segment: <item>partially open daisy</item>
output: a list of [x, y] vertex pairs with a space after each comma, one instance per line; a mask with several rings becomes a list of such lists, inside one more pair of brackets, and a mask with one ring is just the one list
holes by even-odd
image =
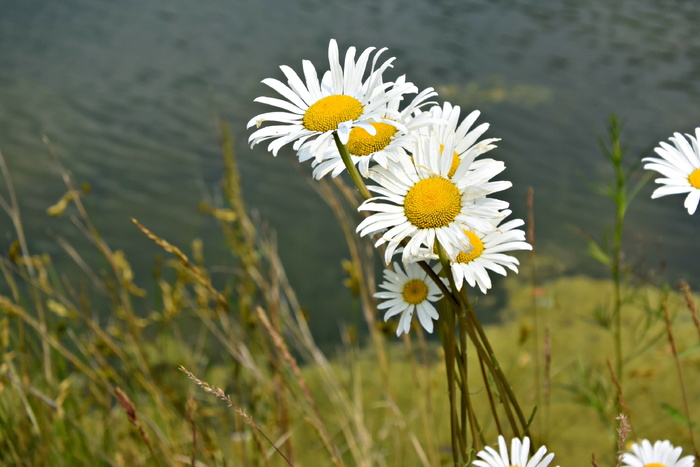
[[545, 446], [540, 447], [533, 457], [529, 459], [530, 439], [526, 436], [522, 441], [518, 438], [514, 438], [511, 443], [510, 454], [503, 436], [499, 436], [498, 442], [499, 446], [499, 451], [487, 446], [485, 449], [477, 453], [478, 459], [473, 461], [473, 465], [479, 467], [547, 467], [551, 462], [554, 456], [553, 453], [546, 454], [547, 450]]
[[431, 107], [430, 112], [436, 121], [441, 122], [428, 127], [424, 127], [419, 131], [424, 132], [434, 131], [439, 142], [443, 148], [448, 138], [454, 138], [454, 146], [452, 156], [451, 174], [455, 171], [461, 161], [473, 162], [476, 157], [496, 147], [493, 143], [500, 140], [499, 138], [491, 138], [480, 141], [477, 140], [489, 129], [489, 123], [483, 123], [474, 128], [472, 126], [480, 115], [478, 110], [472, 111], [460, 124], [460, 107], [445, 102], [442, 107], [438, 106]]
[[669, 441], [656, 441], [653, 445], [647, 440], [643, 440], [640, 444], [635, 442], [632, 446], [631, 451], [623, 454], [623, 467], [694, 467], [694, 456], [688, 456], [681, 458], [682, 448], [673, 446]]
[[687, 194], [684, 205], [690, 215], [694, 214], [700, 201], [700, 126], [695, 131], [695, 136], [686, 133], [687, 139], [679, 133], [675, 133], [670, 139], [674, 146], [661, 141], [655, 151], [662, 158], [648, 157], [643, 159], [645, 169], [657, 171], [665, 177], [654, 180], [663, 185], [655, 190], [652, 195], [652, 199], [675, 194]]
[[[398, 151], [411, 151], [415, 141], [412, 134], [421, 128], [439, 120], [435, 119], [431, 113], [420, 113], [419, 108], [428, 103], [427, 99], [437, 95], [432, 88], [428, 88], [418, 94], [404, 109], [399, 111], [400, 104], [403, 99], [403, 95], [395, 95], [387, 104], [383, 117], [396, 120], [393, 124], [381, 122], [371, 124], [377, 132], [373, 135], [363, 128], [357, 127], [352, 129], [346, 146], [353, 164], [357, 166], [360, 173], [363, 177], [367, 177], [371, 162], [375, 162], [384, 167], [388, 167], [388, 161], [395, 159], [394, 154]], [[331, 145], [327, 148], [319, 148], [323, 153], [322, 158], [315, 157], [310, 144], [301, 145], [298, 155], [300, 161], [315, 158], [313, 175], [317, 180], [329, 173], [335, 178], [346, 169], [345, 164], [335, 144]], [[405, 77], [401, 76], [394, 85], [403, 86], [405, 82]]]
[[[489, 231], [476, 231], [464, 230], [470, 241], [470, 248], [460, 251], [456, 257], [450, 261], [450, 267], [457, 289], [461, 290], [464, 280], [472, 287], [478, 286], [484, 294], [493, 285], [489, 276], [489, 271], [505, 276], [507, 272], [506, 267], [517, 274], [519, 261], [514, 257], [504, 253], [516, 250], [531, 250], [532, 246], [525, 241], [525, 232], [517, 228], [524, 224], [523, 220], [517, 219], [499, 225], [502, 219], [494, 219], [494, 223]], [[424, 250], [418, 255], [424, 259], [438, 259], [437, 254]], [[502, 214], [504, 218], [510, 215], [510, 211], [506, 210]]]
[[386, 230], [374, 245], [378, 246], [386, 242], [385, 263], [389, 263], [394, 252], [404, 239], [409, 239], [403, 250], [402, 258], [405, 263], [418, 255], [422, 247], [432, 252], [436, 241], [440, 242], [450, 258], [455, 258], [460, 250], [469, 248], [470, 242], [465, 230], [481, 231], [490, 229], [494, 218], [503, 217], [500, 211], [509, 207], [507, 202], [485, 197], [489, 194], [510, 188], [511, 182], [489, 180], [505, 169], [503, 162], [488, 159], [477, 161], [472, 164], [460, 163], [453, 175], [449, 176], [453, 159], [441, 155], [443, 151], [447, 154], [453, 154], [453, 140], [449, 138], [442, 149], [433, 132], [429, 137], [419, 137], [413, 158], [401, 156], [387, 168], [376, 166], [370, 170], [369, 177], [380, 185], [367, 188], [380, 195], [364, 202], [357, 210], [375, 212], [359, 224], [357, 230], [361, 236]]
[[500, 225], [496, 225], [492, 231], [488, 232], [465, 231], [469, 239], [472, 247], [468, 250], [460, 251], [455, 260], [451, 262], [451, 269], [457, 289], [461, 289], [464, 280], [473, 288], [476, 284], [484, 294], [492, 287], [488, 271], [492, 271], [504, 276], [507, 274], [506, 268], [517, 273], [518, 260], [514, 257], [503, 253], [515, 250], [531, 250], [532, 246], [525, 241], [525, 232], [517, 228], [525, 224], [521, 219], [515, 219]]
[[397, 263], [393, 263], [394, 270], [384, 269], [384, 281], [379, 287], [386, 290], [378, 292], [373, 295], [383, 300], [378, 306], [379, 310], [388, 309], [384, 316], [384, 322], [396, 315], [401, 315], [397, 329], [397, 336], [410, 331], [411, 323], [414, 311], [417, 315], [420, 323], [427, 332], [432, 333], [433, 329], [433, 320], [438, 320], [438, 313], [432, 303], [442, 298], [439, 288], [421, 267], [416, 264], [407, 264], [405, 270]]
[[[376, 130], [372, 123], [387, 123], [391, 126], [395, 120], [384, 117], [386, 103], [397, 95], [417, 92], [417, 88], [411, 83], [402, 82], [400, 86], [390, 82], [383, 82], [382, 75], [395, 58], [390, 58], [377, 67], [378, 58], [385, 49], [381, 49], [374, 55], [368, 77], [363, 79], [374, 47], [367, 48], [355, 61], [355, 47], [349, 47], [343, 65], [340, 64], [338, 47], [335, 40], [331, 40], [329, 46], [329, 57], [330, 69], [324, 73], [320, 82], [315, 67], [307, 60], [303, 61], [304, 82], [289, 66], [280, 67], [287, 79], [287, 85], [272, 77], [262, 81], [285, 98], [258, 97], [254, 101], [275, 106], [282, 110], [260, 114], [249, 121], [247, 127], [255, 126], [259, 128], [248, 138], [252, 148], [257, 143], [271, 139], [268, 149], [276, 156], [281, 147], [293, 142], [295, 151], [310, 138], [314, 138], [309, 149], [316, 155], [318, 147], [327, 147], [332, 140], [332, 134], [336, 131], [342, 143], [347, 143], [352, 128], [362, 128], [374, 135]], [[280, 123], [260, 128], [262, 124], [269, 121]]]

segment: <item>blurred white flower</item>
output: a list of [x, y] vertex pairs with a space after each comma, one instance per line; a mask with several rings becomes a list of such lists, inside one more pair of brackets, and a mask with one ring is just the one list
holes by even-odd
[[695, 136], [686, 133], [687, 139], [679, 133], [675, 133], [670, 139], [674, 147], [665, 142], [660, 142], [660, 146], [654, 149], [661, 158], [651, 157], [644, 158], [644, 168], [658, 172], [665, 177], [654, 180], [663, 185], [655, 190], [652, 195], [652, 199], [675, 194], [687, 194], [684, 205], [690, 215], [694, 214], [700, 201], [700, 126], [695, 131]]

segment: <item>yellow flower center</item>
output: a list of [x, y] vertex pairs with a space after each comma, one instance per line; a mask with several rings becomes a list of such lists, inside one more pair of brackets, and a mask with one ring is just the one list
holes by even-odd
[[[455, 173], [460, 164], [461, 160], [457, 152], [455, 150], [452, 157], [452, 161], [448, 175], [448, 178], [451, 178]], [[440, 153], [441, 155], [444, 149], [444, 145], [441, 144], [439, 148], [440, 149]]]
[[696, 188], [700, 189], [700, 169], [696, 169], [688, 176], [688, 180], [691, 185], [695, 188]]
[[406, 302], [410, 304], [415, 305], [422, 303], [426, 299], [428, 295], [428, 287], [425, 282], [419, 279], [413, 279], [405, 283], [403, 290], [403, 297]]
[[397, 130], [395, 126], [385, 123], [370, 123], [376, 130], [376, 136], [370, 135], [365, 129], [357, 127], [351, 130], [347, 146], [349, 153], [358, 156], [368, 156], [385, 148], [390, 142]]
[[421, 180], [411, 187], [405, 197], [404, 204], [404, 212], [409, 222], [418, 228], [425, 229], [444, 227], [453, 222], [461, 210], [461, 194], [458, 188], [449, 180], [439, 177], [432, 177]]
[[329, 131], [336, 130], [339, 124], [343, 122], [358, 119], [362, 114], [363, 108], [360, 102], [356, 99], [350, 96], [344, 95], [330, 95], [319, 100], [310, 106], [305, 113], [302, 120], [303, 125], [306, 129], [323, 133]]
[[643, 467], [668, 467], [664, 464], [656, 463], [648, 463], [650, 464], [645, 464], [645, 466]]
[[484, 250], [484, 246], [483, 242], [477, 235], [472, 232], [464, 230], [469, 239], [470, 243], [472, 247], [468, 252], [460, 252], [456, 258], [456, 262], [461, 263], [468, 263], [476, 259], [481, 256]]

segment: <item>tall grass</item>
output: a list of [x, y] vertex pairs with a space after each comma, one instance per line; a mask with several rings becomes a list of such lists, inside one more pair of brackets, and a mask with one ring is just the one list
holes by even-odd
[[[86, 193], [63, 165], [47, 139], [47, 147], [67, 189], [50, 214], [62, 216], [86, 236], [83, 246], [58, 241], [83, 273], [65, 278], [46, 253], [33, 251], [25, 235], [12, 177], [0, 153], [3, 182], [0, 204], [13, 229], [14, 241], [0, 262], [4, 283], [0, 297], [0, 458], [3, 465], [51, 466], [98, 465], [320, 465], [357, 466], [451, 465], [453, 460], [448, 392], [444, 348], [417, 329], [397, 341], [390, 324], [377, 320], [375, 285], [376, 249], [354, 234], [359, 196], [339, 179], [316, 184], [342, 227], [348, 246], [347, 283], [355, 295], [366, 327], [366, 340], [350, 327], [341, 333], [335, 355], [322, 352], [309, 331], [308, 318], [290, 283], [278, 255], [274, 235], [261, 220], [252, 220], [244, 201], [228, 124], [217, 120], [225, 171], [221, 187], [223, 205], [202, 205], [203, 211], [217, 220], [236, 266], [223, 278], [214, 278], [199, 239], [188, 245], [174, 245], [146, 219], [134, 219], [133, 238], [146, 236], [161, 248], [166, 259], [155, 270], [155, 290], [146, 290], [129, 265], [128, 254], [111, 248], [104, 240], [85, 204]], [[521, 257], [532, 262], [531, 274], [506, 280], [508, 299], [501, 324], [485, 326], [492, 349], [518, 400], [527, 408], [545, 407], [544, 415], [534, 420], [532, 436], [556, 453], [556, 465], [586, 465], [593, 456], [600, 465], [615, 465], [619, 441], [617, 416], [623, 412], [629, 425], [628, 438], [668, 439], [692, 452], [700, 404], [700, 329], [689, 286], [680, 293], [658, 287], [634, 285], [615, 329], [625, 330], [624, 340], [610, 339], [610, 331], [594, 318], [595, 297], [616, 296], [617, 282], [577, 277], [553, 277], [547, 273], [547, 258]], [[460, 427], [479, 443], [492, 445], [508, 413], [498, 409], [504, 389], [492, 381], [475, 351], [469, 351], [454, 377], [469, 384], [468, 399], [451, 402], [465, 408]], [[82, 257], [88, 247], [98, 251], [102, 262], [93, 265]], [[617, 363], [608, 371], [609, 355], [620, 355], [624, 365]]]

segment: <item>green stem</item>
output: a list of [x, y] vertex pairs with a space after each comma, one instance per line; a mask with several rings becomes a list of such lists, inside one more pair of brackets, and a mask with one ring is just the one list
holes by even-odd
[[[622, 243], [624, 220], [627, 205], [626, 180], [625, 171], [622, 165], [623, 152], [620, 145], [620, 128], [615, 117], [612, 117], [610, 129], [612, 146], [609, 156], [615, 170], [615, 182], [613, 194], [613, 199], [616, 207], [611, 270], [611, 275], [614, 289], [613, 304], [614, 330], [615, 368], [618, 380], [622, 383], [623, 377], [623, 357], [621, 339], [622, 320], [621, 315], [622, 302], [621, 293], [621, 273]], [[618, 405], [618, 412], [622, 409]]]
[[341, 142], [337, 132], [333, 131], [333, 136], [335, 143], [343, 161], [348, 173], [362, 196], [366, 200], [372, 197], [357, 169], [353, 163], [350, 155], [346, 146]]
[[442, 300], [440, 308], [441, 314], [439, 326], [441, 342], [444, 352], [444, 357], [448, 387], [448, 396], [450, 411], [450, 424], [451, 444], [454, 466], [457, 467], [459, 464], [460, 452], [459, 427], [456, 410], [455, 382], [454, 359], [455, 361], [454, 348], [454, 335], [453, 328], [449, 325], [450, 317], [453, 318], [446, 301]]
[[[469, 323], [475, 328], [480, 340], [475, 336], [471, 338], [475, 343], [478, 341], [484, 346], [484, 350], [490, 358], [490, 363], [487, 359], [486, 363], [495, 378], [507, 396], [504, 400], [509, 400], [513, 407], [516, 413], [525, 435], [529, 436], [529, 428], [525, 417], [514, 393], [497, 359], [483, 328], [476, 315], [471, 305], [467, 310]], [[520, 436], [516, 425], [511, 420], [511, 424], [515, 432], [516, 436]], [[508, 413], [508, 405], [504, 403], [505, 407]]]
[[[454, 308], [460, 310], [460, 325], [465, 327], [467, 333], [474, 344], [480, 359], [484, 362], [493, 376], [502, 395], [505, 409], [514, 433], [518, 436], [520, 431], [518, 427], [510, 413], [509, 400], [515, 410], [520, 424], [526, 435], [529, 435], [529, 428], [521, 408], [511, 387], [497, 360], [494, 352], [483, 329], [470, 304], [461, 302], [462, 296], [458, 294], [459, 299], [455, 297], [428, 264], [422, 261], [418, 263], [425, 272], [429, 275], [452, 304]], [[454, 281], [450, 273], [448, 278], [454, 288]], [[443, 249], [443, 259], [447, 259]], [[441, 247], [437, 249], [439, 256]], [[466, 308], [467, 315], [463, 314]]]

